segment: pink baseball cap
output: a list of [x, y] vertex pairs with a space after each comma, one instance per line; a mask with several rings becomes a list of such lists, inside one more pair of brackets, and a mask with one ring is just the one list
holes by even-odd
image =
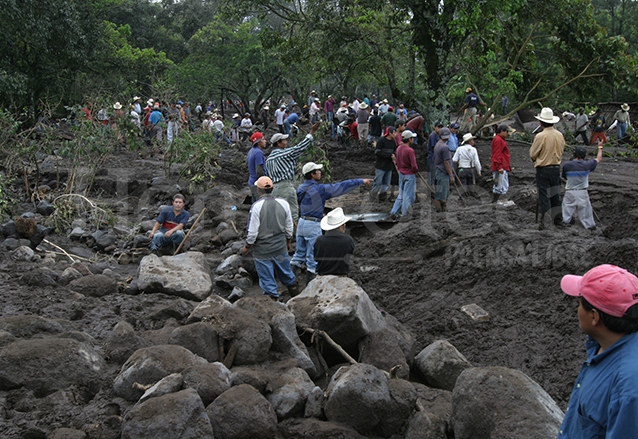
[[614, 317], [623, 317], [628, 308], [638, 303], [638, 277], [624, 269], [613, 265], [604, 264], [596, 267], [587, 272], [584, 276], [568, 275], [564, 276], [561, 281], [561, 290], [570, 296], [583, 297], [594, 307]]

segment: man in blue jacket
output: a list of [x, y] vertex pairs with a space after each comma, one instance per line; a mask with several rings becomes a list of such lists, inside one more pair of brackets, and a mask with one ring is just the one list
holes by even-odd
[[323, 165], [310, 162], [304, 165], [302, 171], [306, 181], [297, 188], [296, 194], [299, 205], [300, 216], [296, 236], [296, 251], [291, 261], [292, 270], [299, 270], [304, 262], [307, 268], [307, 283], [315, 277], [317, 264], [314, 258], [314, 245], [317, 238], [322, 235], [321, 222], [324, 214], [325, 202], [329, 199], [339, 196], [351, 191], [362, 184], [369, 186], [372, 184], [372, 179], [354, 179], [332, 184], [319, 184], [322, 174]]
[[624, 269], [611, 265], [600, 265], [590, 270], [583, 276], [566, 275], [561, 281], [561, 289], [568, 295], [577, 297], [579, 302], [578, 317], [581, 329], [588, 337], [586, 344], [587, 357], [575, 384], [565, 416], [558, 435], [558, 439], [620, 439], [638, 437], [638, 278]]

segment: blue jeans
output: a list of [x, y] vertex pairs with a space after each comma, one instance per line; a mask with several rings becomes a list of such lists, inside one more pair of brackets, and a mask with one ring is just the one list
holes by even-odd
[[401, 213], [403, 216], [407, 214], [408, 210], [414, 202], [416, 197], [416, 174], [408, 175], [404, 175], [399, 172], [399, 193], [397, 198], [391, 211], [391, 214], [396, 215], [401, 207]]
[[300, 217], [297, 228], [296, 241], [296, 251], [292, 258], [291, 265], [299, 267], [305, 262], [308, 271], [316, 274], [317, 263], [314, 258], [314, 244], [318, 237], [322, 235], [321, 223], [304, 219]]
[[392, 169], [387, 171], [379, 169], [375, 169], [375, 176], [371, 193], [374, 197], [375, 196], [380, 193], [386, 192], [388, 189], [391, 181]]
[[450, 178], [447, 173], [442, 171], [438, 168], [436, 168], [435, 173], [436, 185], [436, 189], [435, 200], [446, 201], [449, 197], [449, 192]]
[[293, 285], [296, 281], [295, 276], [291, 270], [289, 257], [287, 251], [277, 256], [263, 259], [254, 258], [255, 267], [259, 278], [259, 284], [262, 289], [264, 294], [276, 298], [280, 297], [277, 291], [277, 284], [275, 276], [280, 279], [283, 284], [287, 286]]
[[504, 171], [502, 175], [497, 171], [492, 171], [494, 184], [492, 192], [496, 194], [503, 194], [507, 193], [509, 186], [508, 175], [508, 171]]
[[427, 164], [428, 178], [428, 182], [430, 186], [435, 187], [436, 183], [435, 174], [436, 167], [434, 163], [435, 162], [429, 162], [428, 160]]
[[617, 126], [618, 128], [618, 139], [620, 139], [625, 136], [625, 135], [627, 131], [627, 123], [621, 123], [619, 122]]
[[286, 120], [285, 119], [283, 125], [284, 129], [284, 133], [282, 134], [290, 135], [291, 133], [291, 123]]
[[327, 123], [330, 123], [331, 125], [331, 136], [333, 139], [336, 138], [336, 127], [332, 122], [334, 115], [334, 113], [332, 112], [328, 112], [327, 115]]
[[154, 234], [151, 243], [150, 250], [158, 250], [165, 246], [173, 244], [179, 246], [183, 240], [185, 236], [183, 230], [179, 230], [175, 232], [169, 237], [165, 237], [165, 233], [169, 230], [168, 229], [162, 228]]
[[226, 135], [220, 132], [215, 132], [215, 143], [218, 143], [221, 137], [225, 141], [230, 145], [232, 146], [232, 142], [228, 139]]

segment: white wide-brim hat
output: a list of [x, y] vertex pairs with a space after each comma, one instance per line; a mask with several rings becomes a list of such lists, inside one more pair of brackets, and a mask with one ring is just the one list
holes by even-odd
[[552, 109], [548, 107], [544, 107], [541, 111], [540, 115], [534, 117], [539, 121], [551, 124], [555, 124], [556, 123], [560, 120], [560, 116], [554, 116], [553, 111]]
[[629, 111], [630, 107], [627, 103], [625, 103], [621, 105], [622, 110], [627, 111]]
[[368, 105], [364, 102], [360, 104], [359, 108], [362, 109], [367, 109], [368, 107]]
[[321, 221], [321, 228], [326, 231], [335, 229], [339, 227], [349, 221], [352, 217], [344, 214], [343, 209], [339, 207], [334, 209], [327, 214]]
[[113, 107], [118, 110], [122, 108], [122, 105], [118, 102], [116, 102]]
[[472, 139], [475, 139], [476, 137], [477, 136], [473, 136], [471, 133], [468, 133], [464, 134], [462, 143], [461, 143], [462, 145], [468, 142]]

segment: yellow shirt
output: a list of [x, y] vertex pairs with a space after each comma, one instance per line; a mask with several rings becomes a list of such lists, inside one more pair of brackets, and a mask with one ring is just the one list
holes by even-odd
[[553, 165], [560, 165], [565, 146], [565, 141], [562, 133], [552, 127], [543, 128], [543, 131], [536, 136], [530, 150], [530, 157], [535, 163], [535, 167], [541, 167]]

